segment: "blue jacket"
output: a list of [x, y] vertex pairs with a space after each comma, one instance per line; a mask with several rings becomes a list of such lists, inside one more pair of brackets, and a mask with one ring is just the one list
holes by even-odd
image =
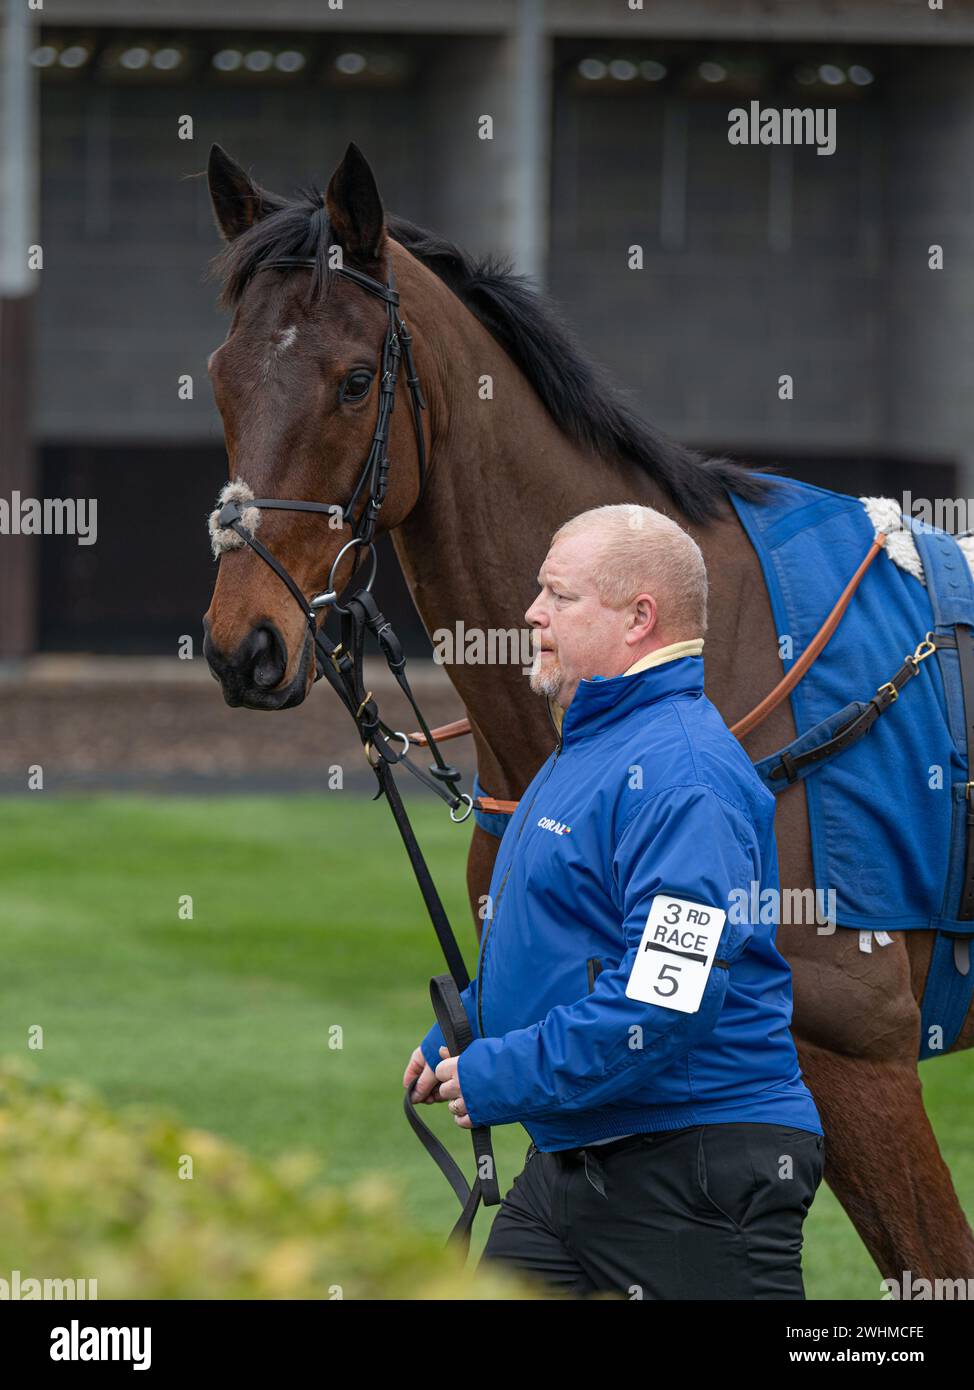
[[[633, 674], [581, 681], [562, 721], [561, 740], [525, 791], [498, 849], [475, 979], [462, 996], [475, 1038], [459, 1060], [459, 1079], [469, 1116], [478, 1126], [522, 1122], [539, 1150], [557, 1150], [631, 1133], [733, 1121], [777, 1123], [822, 1134], [817, 1109], [801, 1075], [789, 1027], [792, 1011], [791, 971], [775, 945], [764, 889], [779, 890], [773, 795], [761, 783], [744, 751], [703, 691], [703, 658], [689, 655]], [[666, 1005], [664, 987], [649, 992], [660, 1004], [631, 997], [634, 965], [673, 960], [661, 975], [678, 974], [694, 956], [648, 945], [650, 911], [656, 915], [668, 896], [727, 912], [697, 1010], [684, 1013]], [[436, 1025], [421, 1044], [427, 1061], [435, 1069], [444, 1038]]]

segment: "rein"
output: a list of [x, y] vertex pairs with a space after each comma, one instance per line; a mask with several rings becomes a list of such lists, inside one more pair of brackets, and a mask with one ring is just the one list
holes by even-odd
[[[426, 448], [421, 413], [427, 408], [412, 356], [412, 338], [399, 312], [399, 298], [391, 268], [387, 285], [351, 267], [335, 271], [386, 303], [388, 324], [381, 354], [378, 413], [371, 445], [349, 503], [344, 505], [275, 498], [254, 498], [240, 481], [227, 485], [209, 522], [217, 553], [221, 532], [231, 531], [273, 570], [303, 611], [315, 649], [319, 675], [324, 675], [352, 717], [378, 784], [377, 798], [384, 794], [398, 828], [449, 972], [431, 979], [429, 995], [451, 1057], [460, 1055], [472, 1040], [472, 1030], [459, 995], [471, 983], [463, 956], [408, 817], [392, 770], [398, 763], [449, 805], [451, 820], [461, 824], [473, 810], [473, 799], [458, 789], [462, 773], [446, 763], [409, 687], [401, 643], [370, 593], [377, 567], [373, 531], [387, 491], [389, 431], [400, 366], [405, 361], [419, 461], [420, 496], [426, 479]], [[257, 538], [246, 520], [249, 509], [341, 514], [343, 525], [352, 526], [354, 508], [364, 491], [368, 495], [349, 541], [341, 547], [331, 567], [326, 588], [309, 599], [281, 562]], [[404, 1095], [405, 1114], [414, 1132], [449, 1182], [463, 1209], [449, 1237], [466, 1247], [478, 1206], [500, 1203], [489, 1127], [475, 1127], [470, 1131], [477, 1170], [470, 1184], [450, 1153], [417, 1114], [411, 1091]], [[372, 691], [364, 687], [363, 666], [366, 632], [371, 632], [414, 713], [434, 760], [426, 773], [409, 759], [410, 738], [393, 730], [381, 719]], [[348, 549], [368, 548], [372, 563], [366, 583], [341, 606], [335, 586], [338, 566]], [[319, 616], [330, 606], [340, 615], [340, 640], [336, 645], [318, 626]], [[315, 268], [316, 260], [290, 256], [267, 261], [258, 268]]]
[[[794, 689], [811, 667], [832, 636], [869, 567], [886, 544], [887, 535], [880, 531], [871, 543], [870, 548], [817, 633], [801, 656], [771, 691], [747, 714], [730, 727], [730, 731], [741, 741], [768, 717]], [[517, 801], [482, 795], [477, 800], [478, 809], [488, 813], [511, 815], [517, 810]], [[464, 736], [472, 731], [468, 718], [462, 718], [431, 731], [433, 738], [442, 741]], [[423, 729], [409, 733], [409, 742], [417, 746], [427, 746], [427, 731]]]
[[[378, 569], [373, 533], [387, 490], [389, 432], [400, 368], [404, 360], [418, 455], [420, 496], [426, 481], [426, 446], [421, 413], [427, 408], [412, 356], [412, 338], [399, 311], [399, 298], [391, 268], [387, 284], [357, 270], [341, 267], [335, 271], [385, 303], [389, 320], [381, 353], [379, 395], [375, 432], [350, 500], [345, 504], [255, 497], [241, 479], [226, 485], [209, 522], [216, 555], [231, 544], [246, 544], [272, 569], [303, 611], [316, 655], [317, 675], [327, 679], [355, 723], [367, 759], [395, 820], [449, 972], [430, 980], [431, 1003], [451, 1056], [459, 1056], [472, 1040], [472, 1031], [459, 994], [471, 983], [461, 951], [406, 812], [392, 769], [399, 764], [448, 804], [452, 821], [461, 823], [473, 812], [473, 797], [459, 791], [461, 772], [445, 762], [437, 743], [471, 731], [466, 718], [431, 731], [408, 684], [402, 645], [370, 593]], [[336, 515], [354, 532], [333, 560], [325, 590], [308, 598], [288, 570], [254, 534], [262, 509]], [[477, 1169], [470, 1184], [446, 1147], [418, 1116], [411, 1092], [405, 1092], [404, 1109], [409, 1124], [452, 1187], [462, 1209], [449, 1237], [466, 1248], [478, 1206], [499, 1204], [500, 1198], [489, 1127], [476, 1127], [470, 1132]], [[882, 535], [876, 541], [803, 657], [761, 703], [731, 729], [740, 738], [763, 721], [799, 681], [829, 639], [864, 574], [886, 539]], [[392, 729], [382, 720], [372, 691], [365, 688], [363, 673], [366, 632], [371, 632], [415, 716], [420, 729], [409, 735]], [[346, 552], [359, 548], [370, 551], [369, 579], [342, 606], [335, 587], [337, 570]], [[266, 261], [258, 270], [316, 268], [314, 259], [289, 256]], [[317, 625], [327, 607], [340, 614], [340, 640], [336, 645]], [[407, 756], [412, 744], [428, 747], [434, 760], [426, 773]], [[484, 811], [514, 812], [517, 803], [481, 796], [477, 805]], [[353, 510], [364, 492], [367, 498], [356, 522]]]

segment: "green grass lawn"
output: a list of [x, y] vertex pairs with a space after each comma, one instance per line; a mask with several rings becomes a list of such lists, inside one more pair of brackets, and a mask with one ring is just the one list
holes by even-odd
[[[163, 1102], [185, 1122], [222, 1133], [260, 1156], [305, 1148], [326, 1155], [329, 1174], [339, 1184], [370, 1169], [397, 1176], [411, 1218], [426, 1228], [447, 1230], [454, 1216], [454, 1197], [409, 1131], [401, 1111], [400, 1073], [431, 1019], [425, 980], [445, 967], [387, 808], [353, 796], [154, 799], [112, 795], [55, 799], [41, 794], [2, 801], [0, 928], [0, 1056], [28, 1057], [42, 1076], [83, 1078], [115, 1105], [138, 1101]], [[806, 1225], [806, 1285], [809, 1298], [877, 1298], [879, 1275], [833, 1195], [823, 1185]], [[921, 1070], [927, 1105], [966, 1210], [974, 1211], [974, 1064], [969, 1054], [926, 1063]], [[463, 882], [469, 828], [452, 825], [444, 807], [412, 797], [410, 811], [442, 896], [472, 964], [476, 951]], [[494, 1134], [503, 1182], [514, 1176], [528, 1142], [522, 1130], [510, 1127]], [[467, 1169], [469, 1143], [439, 1107], [428, 1112]], [[44, 1050], [27, 1051], [28, 1029], [42, 1026]], [[193, 920], [179, 919], [182, 896], [192, 897]]]

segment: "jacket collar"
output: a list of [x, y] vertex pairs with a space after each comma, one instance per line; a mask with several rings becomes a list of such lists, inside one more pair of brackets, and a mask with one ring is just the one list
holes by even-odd
[[665, 645], [644, 656], [632, 665], [622, 674], [628, 676], [657, 665], [686, 656], [698, 656], [702, 654], [704, 638], [698, 637]]
[[[598, 676], [580, 681], [570, 705], [566, 711], [550, 697], [546, 697], [549, 714], [562, 742], [588, 737], [636, 710], [677, 694], [703, 691], [704, 676], [702, 655], [692, 653], [702, 649], [702, 638], [691, 643], [677, 643], [660, 649], [639, 661], [619, 676], [608, 678]], [[687, 647], [691, 654], [682, 654]]]

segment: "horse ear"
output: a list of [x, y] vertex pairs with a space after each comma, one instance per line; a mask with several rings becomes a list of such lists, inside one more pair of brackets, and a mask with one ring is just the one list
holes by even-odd
[[218, 227], [226, 240], [231, 241], [272, 211], [284, 206], [283, 200], [253, 182], [244, 169], [226, 153], [219, 144], [213, 144], [210, 151], [207, 172], [209, 190]]
[[379, 260], [385, 233], [384, 211], [371, 167], [357, 146], [350, 142], [342, 160], [330, 179], [326, 194], [326, 205], [333, 231], [344, 252], [354, 259], [369, 262]]

